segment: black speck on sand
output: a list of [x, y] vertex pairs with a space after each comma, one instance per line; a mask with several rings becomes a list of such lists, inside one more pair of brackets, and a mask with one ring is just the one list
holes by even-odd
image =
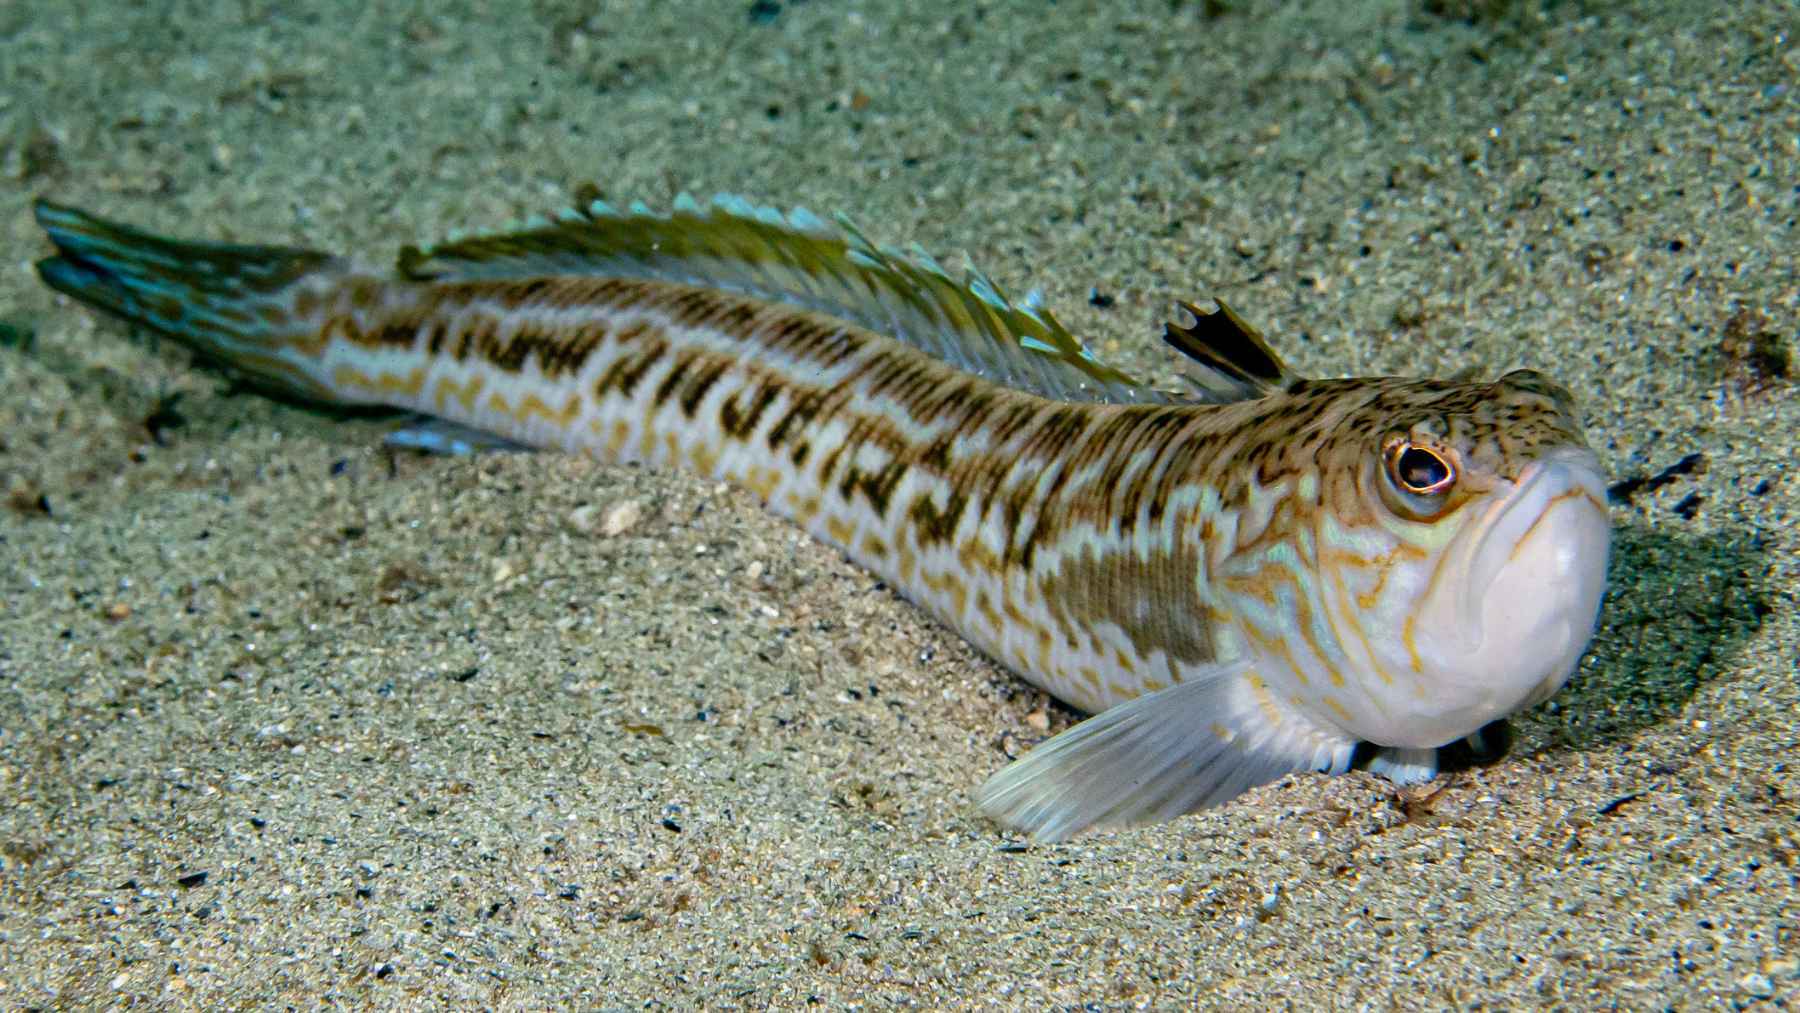
[[[1800, 463], [1796, 385], [1741, 349], [1796, 342], [1800, 59], [1790, 2], [1010, 3], [824, 2], [272, 4], [193, 0], [171, 4], [49, 3], [0, 7], [0, 323], [0, 572], [0, 1005], [802, 1006], [1703, 1007], [1792, 1002], [1800, 985], [1796, 615]], [[1617, 506], [1613, 591], [1594, 648], [1565, 692], [1519, 720], [1510, 756], [1407, 799], [1370, 776], [1296, 776], [1176, 823], [1021, 852], [970, 808], [969, 792], [1043, 726], [1044, 699], [735, 490], [552, 454], [390, 459], [375, 421], [333, 419], [251, 396], [41, 288], [28, 265], [46, 250], [27, 205], [40, 192], [167, 232], [391, 255], [398, 245], [556, 208], [587, 180], [616, 200], [728, 191], [855, 216], [876, 238], [969, 253], [1014, 291], [1038, 286], [1067, 322], [1117, 360], [1168, 375], [1153, 338], [1175, 300], [1223, 295], [1311, 375], [1541, 368], [1577, 390], [1614, 478], [1650, 476], [1696, 452], [1704, 463]], [[626, 500], [642, 517], [616, 538], [595, 531]]]

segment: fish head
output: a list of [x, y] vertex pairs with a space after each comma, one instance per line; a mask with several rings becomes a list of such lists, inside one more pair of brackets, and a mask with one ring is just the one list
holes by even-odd
[[1418, 748], [1441, 746], [1548, 697], [1565, 683], [1592, 638], [1604, 589], [1610, 537], [1603, 468], [1583, 437], [1571, 394], [1543, 374], [1523, 369], [1486, 384], [1421, 383], [1387, 390], [1357, 411], [1360, 461], [1345, 463], [1338, 488], [1356, 502], [1319, 538], [1344, 550], [1327, 554], [1327, 610], [1336, 626], [1354, 625], [1354, 636], [1338, 638], [1365, 656], [1364, 692], [1352, 733], [1379, 745]]

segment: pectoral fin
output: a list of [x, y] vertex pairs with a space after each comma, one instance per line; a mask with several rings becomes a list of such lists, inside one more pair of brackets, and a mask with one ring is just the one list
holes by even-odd
[[1271, 697], [1247, 662], [1219, 666], [1198, 677], [1113, 707], [1051, 739], [993, 776], [977, 793], [978, 806], [989, 816], [1042, 842], [1060, 841], [1091, 827], [1153, 823], [1224, 802], [1248, 789], [1291, 773], [1311, 770], [1337, 772], [1348, 770], [1356, 740], [1316, 725]]

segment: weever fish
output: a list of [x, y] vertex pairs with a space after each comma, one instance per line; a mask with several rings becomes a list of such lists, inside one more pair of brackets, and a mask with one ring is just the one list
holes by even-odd
[[667, 214], [595, 203], [509, 232], [402, 250], [392, 271], [311, 250], [167, 240], [42, 200], [35, 211], [57, 252], [36, 265], [44, 283], [80, 301], [177, 339], [205, 359], [283, 393], [330, 405], [392, 405], [511, 442], [692, 471], [737, 483], [871, 571], [1015, 673], [1092, 716], [997, 772], [976, 795], [982, 810], [1040, 840], [1168, 818], [1220, 802], [1293, 771], [1341, 772], [1372, 743], [1370, 767], [1404, 784], [1435, 775], [1438, 751], [1557, 691], [1591, 640], [1605, 583], [1609, 530], [1601, 464], [1585, 444], [1570, 393], [1540, 373], [1520, 369], [1489, 382], [1385, 377], [1318, 381], [1297, 376], [1226, 306], [1166, 329], [1165, 339], [1189, 359], [1190, 391], [1166, 393], [1102, 364], [1034, 298], [1015, 303], [977, 271], [958, 281], [922, 251], [875, 247], [851, 226], [722, 196], [704, 204], [683, 196]]

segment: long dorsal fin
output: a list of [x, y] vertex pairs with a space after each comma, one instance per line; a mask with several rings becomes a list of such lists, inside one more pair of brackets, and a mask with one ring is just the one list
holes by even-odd
[[1199, 369], [1190, 367], [1185, 377], [1196, 389], [1196, 400], [1222, 402], [1260, 397], [1283, 390], [1299, 378], [1282, 361], [1257, 330], [1236, 314], [1223, 300], [1215, 299], [1219, 310], [1208, 313], [1189, 301], [1178, 304], [1195, 319], [1191, 326], [1183, 327], [1171, 322], [1165, 325], [1165, 342], [1198, 365]]
[[970, 373], [1016, 388], [1060, 400], [1124, 403], [1163, 403], [1178, 399], [1102, 363], [1032, 296], [1014, 302], [977, 270], [958, 281], [925, 252], [874, 245], [844, 219], [835, 226], [802, 208], [785, 213], [725, 194], [703, 204], [684, 194], [668, 213], [657, 213], [638, 202], [622, 213], [599, 200], [503, 234], [456, 239], [435, 248], [404, 248], [397, 269], [411, 279], [448, 281], [518, 277], [540, 274], [600, 274], [706, 285], [808, 308], [902, 340]]

